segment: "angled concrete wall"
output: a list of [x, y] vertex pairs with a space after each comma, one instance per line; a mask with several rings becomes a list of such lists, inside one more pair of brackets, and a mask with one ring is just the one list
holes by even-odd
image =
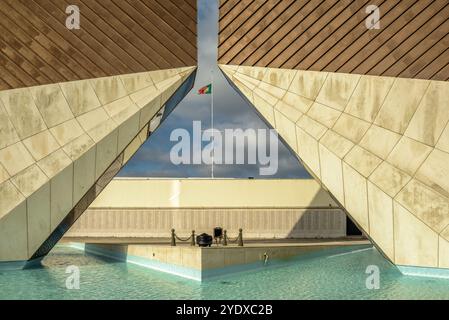
[[82, 213], [98, 194], [158, 125], [163, 114], [163, 109], [166, 103], [194, 71], [195, 67], [179, 68], [69, 82], [4, 91], [0, 91], [0, 261], [20, 261], [45, 255], [68, 228]]
[[350, 215], [391, 261], [398, 265], [449, 268], [449, 149], [449, 82], [349, 74], [225, 65], [220, 65], [223, 71], [234, 86], [252, 103], [263, 118], [276, 130], [309, 170], [347, 211]]

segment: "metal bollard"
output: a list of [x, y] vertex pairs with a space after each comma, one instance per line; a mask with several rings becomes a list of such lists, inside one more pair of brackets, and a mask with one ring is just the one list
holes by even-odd
[[238, 246], [243, 247], [243, 231], [240, 227], [239, 231], [238, 242]]
[[227, 240], [227, 230], [224, 230], [223, 233], [223, 246], [227, 246], [228, 245]]
[[191, 246], [195, 246], [196, 245], [195, 240], [195, 230], [192, 230], [191, 241]]
[[171, 246], [176, 246], [175, 230], [176, 229], [172, 229], [171, 232]]

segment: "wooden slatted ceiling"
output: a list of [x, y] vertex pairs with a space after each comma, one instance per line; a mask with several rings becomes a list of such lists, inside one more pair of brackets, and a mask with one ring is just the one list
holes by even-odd
[[[228, 64], [351, 73], [440, 80], [449, 81], [449, 0], [262, 0], [220, 0], [219, 64]], [[380, 8], [381, 20], [381, 30], [367, 30], [365, 22], [368, 15], [365, 10], [368, 5], [376, 5]]]
[[[91, 78], [197, 65], [197, 15], [196, 0], [0, 0], [0, 90]], [[68, 30], [65, 25], [67, 16], [65, 12], [68, 5], [78, 5], [81, 13], [80, 30]]]

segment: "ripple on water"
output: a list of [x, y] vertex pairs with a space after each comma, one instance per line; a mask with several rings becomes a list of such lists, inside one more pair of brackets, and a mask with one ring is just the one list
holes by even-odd
[[[85, 254], [81, 251], [67, 247], [57, 246], [43, 262], [42, 267], [28, 270], [0, 272], [0, 299], [449, 299], [449, 280], [412, 277], [404, 277], [374, 249], [359, 251], [344, 255], [329, 255], [291, 260], [284, 266], [239, 274], [200, 283], [112, 260]], [[80, 268], [80, 290], [67, 290], [65, 284], [67, 277], [66, 268], [74, 264]], [[366, 269], [370, 265], [377, 265], [380, 270], [380, 290], [367, 290], [365, 283], [367, 278]]]

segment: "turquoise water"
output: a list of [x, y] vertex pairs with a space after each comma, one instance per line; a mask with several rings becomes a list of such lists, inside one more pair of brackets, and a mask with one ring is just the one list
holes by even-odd
[[[348, 254], [328, 254], [324, 256], [294, 259], [281, 266], [271, 267], [261, 271], [244, 273], [200, 283], [146, 269], [138, 266], [113, 261], [98, 257], [87, 255], [75, 249], [57, 246], [43, 262], [44, 267], [35, 269], [16, 271], [0, 271], [0, 299], [236, 299], [412, 299], [449, 299], [449, 280], [403, 276], [374, 249], [357, 250]], [[80, 268], [80, 290], [67, 290], [65, 283], [67, 278], [66, 267], [74, 264]], [[368, 276], [365, 272], [368, 265], [377, 265], [380, 270], [380, 290], [370, 290], [366, 288], [366, 280]]]

